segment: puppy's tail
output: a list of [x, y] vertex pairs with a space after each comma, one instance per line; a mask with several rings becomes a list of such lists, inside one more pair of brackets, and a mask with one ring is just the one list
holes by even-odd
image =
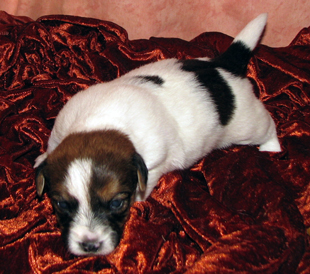
[[267, 13], [263, 13], [247, 24], [245, 28], [236, 36], [231, 45], [222, 55], [214, 60], [216, 62], [221, 66], [231, 72], [239, 76], [245, 76], [246, 74], [247, 66], [249, 61], [252, 56], [252, 52], [259, 42], [265, 28], [267, 21]]
[[247, 24], [245, 28], [236, 36], [232, 44], [240, 42], [241, 43], [251, 51], [254, 49], [259, 41], [264, 30], [266, 25], [268, 16], [267, 13], [263, 13]]

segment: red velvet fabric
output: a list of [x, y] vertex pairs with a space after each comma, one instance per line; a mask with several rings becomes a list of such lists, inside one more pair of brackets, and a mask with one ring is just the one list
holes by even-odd
[[134, 204], [120, 244], [111, 255], [96, 257], [76, 257], [68, 253], [63, 244], [50, 201], [46, 194], [41, 201], [36, 196], [33, 165], [35, 157], [44, 151], [56, 115], [67, 100], [75, 93], [95, 83], [111, 80], [138, 66], [164, 58], [191, 58], [205, 56], [213, 57], [224, 51], [233, 39], [221, 33], [205, 33], [189, 42], [172, 38], [152, 38], [148, 40], [129, 41], [125, 30], [112, 23], [93, 19], [65, 16], [46, 16], [34, 21], [25, 17], [14, 17], [2, 12], [0, 16], [0, 218], [0, 273], [228, 273], [242, 271], [246, 273], [310, 273], [310, 252], [306, 230], [310, 225], [310, 156], [310, 28], [303, 29], [289, 46], [282, 48], [259, 46], [249, 66], [249, 75], [257, 93], [275, 119], [283, 151], [279, 153], [259, 152], [256, 147], [238, 146], [215, 151], [187, 170], [174, 172], [164, 175], [147, 201]]

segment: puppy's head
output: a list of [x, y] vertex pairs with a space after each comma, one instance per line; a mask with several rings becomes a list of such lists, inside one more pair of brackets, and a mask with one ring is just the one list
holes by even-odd
[[36, 183], [39, 196], [41, 196], [45, 187], [53, 205], [64, 239], [72, 253], [78, 255], [104, 255], [112, 252], [119, 242], [130, 207], [135, 200], [136, 191], [144, 191], [147, 178], [147, 169], [141, 156], [137, 154], [133, 145], [127, 137], [118, 131], [110, 130], [85, 133], [76, 133], [68, 136], [47, 158], [37, 169]]

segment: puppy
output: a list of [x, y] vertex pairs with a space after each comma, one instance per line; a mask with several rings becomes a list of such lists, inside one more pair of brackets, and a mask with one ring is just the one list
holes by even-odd
[[57, 118], [48, 143], [47, 151], [36, 159], [37, 174], [36, 178], [37, 192], [40, 197], [46, 188], [53, 204], [65, 240], [70, 251], [75, 255], [106, 254], [112, 252], [119, 242], [130, 207], [136, 201], [146, 200], [161, 176], [171, 170], [188, 168], [215, 148], [223, 148], [232, 144], [247, 145], [260, 145], [260, 151], [281, 151], [274, 122], [262, 103], [255, 96], [250, 82], [246, 77], [247, 65], [266, 25], [267, 15], [262, 14], [248, 24], [236, 38], [226, 52], [219, 57], [212, 60], [206, 58], [191, 60], [168, 59], [140, 67], [113, 81], [92, 86], [72, 97], [60, 112]]

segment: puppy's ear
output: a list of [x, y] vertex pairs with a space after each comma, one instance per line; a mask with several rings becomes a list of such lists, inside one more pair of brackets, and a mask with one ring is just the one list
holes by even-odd
[[46, 160], [45, 160], [37, 167], [36, 172], [36, 183], [37, 193], [39, 197], [41, 197], [43, 193], [45, 185], [45, 179], [44, 172], [44, 168], [46, 165]]
[[138, 185], [140, 191], [143, 192], [145, 191], [148, 177], [148, 170], [143, 159], [140, 154], [136, 153], [135, 154], [133, 157], [133, 162], [136, 167], [137, 167]]

